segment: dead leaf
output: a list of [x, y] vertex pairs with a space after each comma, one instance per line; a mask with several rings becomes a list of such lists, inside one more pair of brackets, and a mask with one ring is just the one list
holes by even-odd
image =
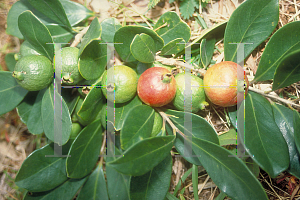
[[252, 55], [250, 55], [246, 62], [247, 66], [252, 70], [254, 74], [256, 74], [257, 68], [255, 60]]

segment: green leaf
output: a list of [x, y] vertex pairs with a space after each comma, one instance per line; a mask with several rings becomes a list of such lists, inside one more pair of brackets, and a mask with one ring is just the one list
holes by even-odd
[[31, 91], [33, 92], [28, 92], [24, 99], [22, 101], [16, 108], [18, 115], [23, 123], [26, 124], [27, 124], [28, 118], [37, 96], [39, 92], [40, 91]]
[[[129, 191], [130, 183], [131, 176], [125, 175], [120, 173], [113, 168], [108, 165], [106, 165], [106, 173], [109, 198], [111, 200], [130, 199], [130, 195]], [[115, 160], [119, 158], [120, 155], [121, 157], [121, 153], [116, 147], [114, 151], [112, 153], [112, 149], [108, 148], [108, 151], [111, 151], [111, 155], [116, 155], [112, 157], [106, 157], [106, 162], [110, 162]]]
[[85, 176], [91, 172], [94, 168], [97, 161], [99, 157], [102, 140], [102, 134], [103, 130], [101, 124], [100, 119], [96, 120], [84, 128], [79, 134], [74, 141], [69, 151], [68, 156], [69, 156], [66, 161], [66, 165], [67, 173], [68, 177], [73, 178], [81, 178]]
[[254, 81], [260, 81], [272, 79], [277, 68], [282, 58], [292, 52], [296, 51], [300, 49], [300, 34], [294, 34], [300, 32], [300, 21], [296, 21], [287, 24], [274, 33], [274, 34], [270, 39], [267, 44], [261, 57], [255, 77]]
[[111, 162], [107, 163], [108, 166], [112, 167], [121, 173], [135, 176], [139, 176], [145, 174], [161, 162], [169, 153], [173, 145], [174, 139], [175, 141], [175, 136], [161, 136], [159, 137], [148, 138], [139, 142], [132, 146], [126, 151], [124, 152], [123, 157], [119, 157], [118, 159]]
[[194, 165], [192, 167], [192, 180], [194, 195], [194, 199], [199, 199], [198, 194], [198, 166]]
[[162, 162], [161, 162], [155, 167], [147, 173], [141, 176], [135, 176], [131, 178], [130, 187], [130, 199], [133, 200], [150, 199], [148, 200], [157, 199], [164, 199], [165, 196], [169, 189], [172, 171], [172, 158], [170, 154], [170, 152]]
[[190, 168], [190, 169], [186, 171], [180, 179], [180, 182], [179, 180], [174, 190], [173, 195], [177, 196], [177, 193], [181, 187], [182, 183], [184, 183], [187, 178], [192, 172], [192, 168]]
[[208, 40], [204, 39], [201, 41], [200, 48], [200, 54], [201, 62], [204, 68], [206, 68], [211, 62], [214, 51], [215, 44], [216, 42], [215, 38]]
[[78, 55], [80, 56], [83, 52], [86, 47], [94, 40], [95, 40], [99, 39], [101, 35], [102, 29], [97, 17], [91, 22], [91, 23], [89, 28], [83, 38], [82, 38], [80, 47]]
[[130, 46], [130, 50], [135, 59], [141, 62], [146, 63], [150, 63], [154, 62], [155, 58], [156, 50], [154, 41], [151, 36], [143, 33], [140, 34], [136, 34]]
[[237, 107], [228, 107], [227, 110], [229, 119], [232, 125], [236, 130], [237, 128]]
[[63, 184], [56, 188], [52, 190], [46, 192], [34, 193], [28, 193], [27, 191], [26, 195], [23, 200], [44, 200], [49, 199], [53, 200], [58, 199], [71, 200], [73, 199], [80, 188], [84, 183], [86, 181], [87, 177], [86, 177], [82, 179], [69, 179], [63, 183]]
[[[179, 111], [171, 110], [170, 109], [165, 112], [168, 116], [169, 114], [170, 119], [179, 130], [188, 137], [194, 136], [193, 137], [199, 138], [210, 141], [214, 143], [219, 144], [219, 140], [217, 134], [213, 128], [206, 120], [199, 116], [195, 114], [191, 113], [187, 113]], [[201, 164], [197, 155], [192, 150], [188, 151], [186, 150], [189, 150], [188, 145], [185, 141], [186, 139], [181, 136], [181, 135], [177, 133], [175, 143], [175, 147], [180, 154], [189, 162], [196, 165], [201, 165]], [[191, 128], [185, 127], [185, 120], [191, 120], [189, 119], [193, 120], [191, 122]], [[168, 123], [167, 125], [167, 129], [169, 134], [172, 133], [172, 129]]]
[[7, 67], [9, 71], [14, 71], [15, 66], [17, 61], [16, 61], [14, 57], [15, 53], [9, 53], [5, 55], [5, 62]]
[[115, 44], [115, 48], [121, 59], [125, 62], [131, 62], [136, 61], [136, 60], [131, 53], [130, 48], [132, 41], [136, 35], [137, 34], [145, 33], [146, 34], [150, 36], [151, 36], [154, 41], [155, 45], [155, 52], [159, 51], [163, 46], [164, 45], [164, 41], [163, 40], [157, 33], [150, 29], [142, 26], [136, 26], [128, 25], [130, 26], [126, 26], [122, 27], [116, 31], [114, 38], [114, 43], [123, 43], [121, 44]]
[[[164, 40], [165, 45], [177, 38], [183, 38], [184, 41], [188, 42], [190, 38], [191, 34], [191, 31], [189, 26], [183, 21], [179, 17], [176, 12], [170, 11], [165, 13], [164, 13], [159, 19], [153, 28], [155, 29], [157, 34]], [[189, 2], [193, 2], [193, 0], [191, 1], [187, 1]]]
[[16, 107], [18, 106], [18, 105], [24, 98], [28, 92], [28, 91], [22, 88], [17, 82], [13, 76], [12, 78], [12, 72], [9, 72], [4, 71], [0, 72], [0, 100], [1, 104], [0, 109], [0, 115], [1, 115], [10, 111]]
[[131, 146], [140, 141], [146, 138], [150, 137], [152, 130], [154, 122], [154, 113], [155, 113], [154, 109], [149, 106], [145, 105], [138, 105], [131, 109], [125, 117], [123, 129], [122, 127], [120, 135], [121, 143], [121, 148], [123, 149], [127, 149]]
[[[55, 100], [54, 97], [54, 91], [53, 84], [51, 84], [44, 94], [42, 101], [42, 105], [41, 109], [43, 126], [46, 137], [52, 141], [61, 145], [65, 144], [69, 139], [70, 136], [72, 123], [68, 108], [65, 102], [58, 93], [56, 89], [55, 94]], [[54, 102], [58, 103], [61, 110], [59, 110], [61, 114], [58, 114], [56, 118], [54, 115]], [[59, 124], [61, 124], [61, 128], [60, 130]]]
[[30, 11], [25, 11], [19, 16], [18, 21], [18, 25], [21, 32], [25, 39], [26, 40], [31, 44], [36, 51], [42, 55], [46, 56], [49, 60], [53, 61], [54, 53], [54, 46], [52, 38], [49, 31], [45, 25]]
[[79, 69], [80, 73], [84, 79], [89, 80], [98, 79], [103, 73], [105, 69], [107, 62], [107, 45], [99, 40], [93, 40], [95, 41], [91, 41], [83, 51], [80, 57], [79, 62]]
[[28, 0], [29, 3], [35, 8], [46, 16], [58, 23], [65, 26], [71, 30], [72, 28], [66, 14], [64, 9], [60, 1], [58, 0], [53, 0], [49, 1], [43, 0]]
[[[242, 62], [257, 46], [267, 39], [276, 27], [278, 22], [279, 16], [279, 4], [278, 0], [266, 0], [262, 1], [252, 0], [247, 0], [240, 5], [232, 14], [228, 22], [225, 33], [224, 38], [224, 56], [226, 61], [232, 61], [238, 63]], [[240, 45], [241, 44], [231, 44], [234, 43], [253, 43], [244, 45], [244, 55], [239, 56], [242, 58], [237, 58], [237, 51]]]
[[247, 157], [244, 162], [245, 162], [245, 163], [248, 168], [252, 173], [254, 176], [258, 178], [259, 176], [260, 170], [259, 165], [255, 162], [254, 161], [254, 160], [249, 157]]
[[40, 134], [44, 132], [43, 128], [42, 115], [41, 111], [42, 103], [42, 99], [45, 92], [47, 88], [40, 90], [30, 111], [30, 113], [28, 117], [27, 124], [26, 124], [28, 129], [30, 133], [35, 134]]
[[278, 104], [272, 103], [273, 114], [275, 121], [281, 132], [288, 146], [289, 156], [289, 167], [287, 171], [295, 176], [300, 178], [300, 164], [299, 159], [300, 161], [299, 153], [295, 142], [294, 133], [295, 126], [293, 122], [293, 111], [290, 109]]
[[76, 25], [82, 21], [89, 18], [89, 17], [93, 17], [95, 14], [94, 12], [88, 9], [83, 5], [76, 2], [67, 0], [62, 0], [61, 3], [65, 11], [71, 26], [75, 26]]
[[[40, 149], [36, 150], [29, 155], [22, 164], [22, 165], [16, 177], [15, 182], [18, 187], [24, 188], [32, 192], [39, 192], [51, 190], [64, 182], [68, 179], [66, 174], [65, 165], [66, 157], [60, 156], [56, 154], [53, 143], [46, 145]], [[62, 148], [62, 154], [65, 155], [67, 154], [68, 144]]]
[[46, 26], [48, 29], [51, 35], [54, 42], [55, 43], [67, 43], [72, 39], [74, 34], [68, 30], [64, 27], [56, 24], [47, 24]]
[[160, 54], [163, 55], [170, 55], [178, 53], [184, 49], [185, 47], [185, 42], [183, 38], [178, 38], [176, 39], [175, 39], [171, 41], [166, 45], [162, 49]]
[[[238, 130], [244, 130], [244, 133], [238, 132], [240, 137], [241, 141], [244, 141], [245, 148], [248, 153], [255, 162], [272, 177], [276, 177], [280, 173], [288, 168], [289, 164], [289, 154], [287, 145], [285, 140], [273, 117], [272, 108], [270, 104], [267, 99], [258, 94], [251, 92], [249, 92], [246, 98], [245, 103], [245, 114], [244, 112], [244, 107], [240, 107], [240, 108], [237, 114], [238, 117], [244, 118], [244, 114], [245, 116], [245, 124], [238, 124]], [[241, 126], [245, 126], [245, 129]]]
[[193, 138], [193, 149], [199, 157], [202, 164], [213, 181], [218, 187], [222, 191], [228, 195], [232, 199], [239, 199], [248, 200], [258, 199], [262, 200], [264, 199], [268, 199], [266, 194], [262, 186], [255, 176], [254, 176], [243, 162], [239, 158], [235, 156], [231, 156], [231, 153], [227, 150], [212, 142], [196, 138]]
[[150, 2], [148, 4], [148, 8], [151, 9], [157, 5], [157, 3], [161, 0], [150, 0]]
[[272, 90], [276, 90], [290, 85], [293, 83], [300, 81], [300, 49], [287, 55], [279, 62], [278, 67], [277, 67], [275, 72], [273, 86], [272, 85]]
[[102, 30], [101, 39], [105, 42], [109, 43], [113, 43], [114, 41], [114, 37], [115, 33], [118, 29], [122, 27], [119, 21], [115, 18], [105, 18], [100, 24], [102, 28]]
[[298, 150], [298, 153], [300, 153], [300, 116], [299, 111], [298, 113], [295, 109], [293, 112], [293, 117], [294, 129], [294, 133], [295, 143]]
[[237, 141], [236, 136], [237, 138], [237, 133], [235, 129], [230, 129], [229, 131], [223, 134], [218, 136], [219, 138], [220, 144], [221, 146], [230, 145], [236, 145]]
[[80, 200], [84, 200], [88, 199], [93, 200], [109, 200], [107, 190], [105, 178], [102, 167], [99, 164], [96, 169], [93, 172], [88, 178], [86, 182], [83, 186], [77, 198], [75, 199]]
[[179, 7], [181, 14], [184, 19], [189, 19], [194, 13], [194, 11], [196, 6], [196, 2], [197, 4], [196, 0], [184, 0], [180, 2], [180, 7]]
[[75, 92], [73, 90], [73, 88], [63, 88], [61, 91], [61, 95], [66, 103], [70, 114], [71, 116], [74, 111], [79, 100], [80, 96], [78, 96], [77, 92], [75, 95], [71, 93]]
[[[101, 110], [101, 109], [104, 104], [103, 100], [105, 99], [105, 98], [100, 87], [92, 87], [92, 88], [87, 95], [84, 100], [79, 111], [77, 112], [77, 116], [81, 119], [80, 123], [84, 124], [82, 125], [87, 125], [93, 121], [94, 121], [96, 117]], [[95, 85], [99, 84], [99, 82], [98, 81]]]

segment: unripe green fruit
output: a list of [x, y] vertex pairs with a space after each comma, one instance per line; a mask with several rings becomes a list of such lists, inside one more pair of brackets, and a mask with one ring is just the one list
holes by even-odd
[[29, 55], [31, 56], [26, 56], [21, 58], [16, 64], [15, 68], [12, 75], [16, 80], [20, 86], [29, 91], [37, 91], [42, 89], [46, 87], [51, 83], [53, 79], [54, 71], [52, 64], [50, 60], [44, 56], [38, 55]]
[[[195, 113], [205, 108], [206, 104], [207, 106], [208, 104], [205, 100], [205, 94], [203, 86], [203, 80], [200, 78], [196, 76], [191, 74], [190, 76], [191, 80], [192, 100], [191, 98], [192, 104], [192, 112]], [[175, 77], [177, 88], [176, 94], [174, 99], [173, 100], [173, 104], [176, 108], [178, 110], [183, 111], [184, 109], [184, 105], [185, 99], [184, 95], [185, 91], [185, 73], [180, 73], [175, 76]]]
[[158, 112], [155, 112], [154, 121], [154, 123], [151, 134], [151, 137], [155, 137], [162, 129], [163, 124], [163, 120], [161, 116]]
[[82, 129], [81, 125], [78, 123], [72, 123], [71, 134], [70, 135], [70, 139], [75, 139]]
[[76, 85], [79, 81], [83, 80], [83, 78], [80, 73], [79, 71], [78, 62], [78, 55], [79, 49], [75, 47], [66, 47], [62, 48], [62, 72], [61, 70], [62, 76], [62, 80], [63, 84], [70, 85]]

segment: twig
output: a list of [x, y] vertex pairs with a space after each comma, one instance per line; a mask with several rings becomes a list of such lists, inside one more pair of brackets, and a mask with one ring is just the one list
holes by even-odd
[[265, 94], [265, 92], [258, 89], [254, 88], [250, 86], [249, 89], [249, 90], [257, 93], [267, 97], [270, 98], [271, 98], [286, 104], [289, 105], [293, 106], [297, 108], [300, 108], [300, 105], [296, 104], [289, 100], [287, 100], [283, 98], [273, 95], [269, 94]]
[[[202, 183], [202, 187], [199, 189], [198, 194], [199, 195], [202, 191], [204, 187], [208, 181], [210, 177], [208, 174], [203, 184]], [[194, 192], [195, 192], [195, 191], [194, 190]]]
[[75, 47], [80, 43], [82, 38], [86, 33], [89, 28], [89, 26], [86, 27], [82, 30], [76, 35], [74, 40], [70, 46], [71, 47]]

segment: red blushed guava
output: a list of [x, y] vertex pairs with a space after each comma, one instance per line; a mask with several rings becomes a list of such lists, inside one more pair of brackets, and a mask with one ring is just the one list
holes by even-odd
[[160, 107], [165, 105], [169, 103], [174, 99], [176, 92], [176, 82], [174, 77], [168, 69], [160, 67], [153, 67], [146, 70], [146, 71], [142, 73], [138, 81], [137, 90], [139, 98], [146, 104], [153, 107]]
[[247, 95], [249, 84], [247, 77], [244, 73], [243, 68], [239, 65], [233, 62], [229, 61], [225, 61], [214, 65], [208, 69], [204, 76], [203, 80], [205, 93], [208, 98], [213, 104], [218, 105], [224, 107], [229, 107], [235, 105], [244, 99], [244, 86], [245, 88], [245, 94]]

